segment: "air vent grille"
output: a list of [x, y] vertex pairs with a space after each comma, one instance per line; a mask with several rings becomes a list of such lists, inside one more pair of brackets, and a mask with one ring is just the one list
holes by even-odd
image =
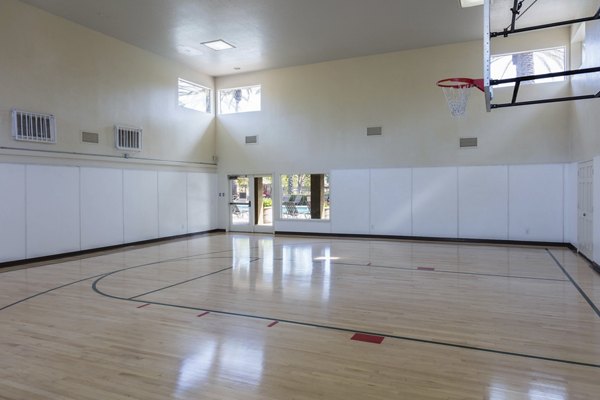
[[461, 148], [468, 147], [477, 147], [478, 145], [478, 138], [476, 137], [471, 137], [469, 138], [460, 138], [460, 146]]
[[56, 133], [55, 116], [48, 114], [35, 113], [18, 110], [12, 110], [12, 132], [13, 136], [16, 140], [46, 143], [56, 143]]
[[82, 132], [82, 141], [88, 143], [99, 143], [99, 135], [98, 133], [86, 132]]
[[137, 151], [141, 151], [142, 147], [142, 128], [135, 128], [119, 126], [115, 126], [115, 140], [116, 148], [122, 150]]
[[381, 136], [382, 134], [382, 127], [368, 127], [367, 130], [367, 136]]
[[258, 136], [256, 135], [252, 136], [246, 136], [245, 139], [245, 143], [248, 144], [257, 144], [258, 142]]

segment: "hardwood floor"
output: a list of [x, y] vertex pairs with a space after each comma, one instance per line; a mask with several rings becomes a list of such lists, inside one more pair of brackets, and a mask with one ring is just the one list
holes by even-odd
[[[424, 399], [553, 400], [600, 399], [600, 277], [579, 257], [567, 249], [392, 241], [235, 234], [224, 234], [192, 238], [0, 273], [0, 399], [364, 399]], [[381, 344], [352, 340], [354, 333], [367, 333], [366, 339], [382, 340]]]

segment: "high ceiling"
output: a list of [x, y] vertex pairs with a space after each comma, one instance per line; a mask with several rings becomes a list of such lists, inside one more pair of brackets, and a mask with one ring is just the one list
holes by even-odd
[[[298, 65], [481, 39], [483, 12], [482, 6], [462, 9], [458, 0], [100, 0], [22, 0], [27, 3], [92, 29], [168, 58], [173, 59], [213, 76]], [[522, 19], [522, 23], [545, 22], [586, 16], [597, 9], [599, 0], [539, 0]], [[509, 10], [512, 0], [494, 0], [493, 24], [500, 27], [510, 17]], [[218, 52], [207, 48], [200, 43], [222, 38], [237, 48]], [[536, 0], [524, 0], [524, 9]]]

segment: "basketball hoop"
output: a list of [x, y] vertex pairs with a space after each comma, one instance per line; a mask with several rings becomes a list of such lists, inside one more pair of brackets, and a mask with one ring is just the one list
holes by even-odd
[[471, 88], [476, 87], [483, 92], [484, 91], [483, 84], [483, 79], [457, 78], [446, 78], [448, 79], [443, 79], [437, 82], [437, 85], [442, 88], [448, 104], [452, 116], [457, 117], [464, 115], [466, 110], [466, 107]]

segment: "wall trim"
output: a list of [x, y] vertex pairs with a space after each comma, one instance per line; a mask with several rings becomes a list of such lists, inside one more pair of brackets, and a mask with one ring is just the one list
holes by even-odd
[[512, 240], [481, 239], [471, 238], [456, 238], [434, 237], [408, 236], [382, 235], [360, 234], [319, 233], [305, 232], [279, 231], [274, 231], [273, 235], [296, 236], [312, 236], [349, 238], [378, 239], [416, 241], [428, 242], [453, 243], [481, 244], [504, 245], [530, 246], [539, 247], [564, 247], [574, 252], [585, 260], [594, 271], [600, 274], [600, 265], [587, 257], [578, 251], [575, 245], [571, 243], [563, 242], [524, 241]]
[[561, 242], [528, 241], [489, 239], [465, 238], [435, 237], [413, 236], [379, 235], [367, 234], [352, 234], [330, 233], [290, 232], [292, 231], [275, 231], [274, 234], [279, 235], [302, 236], [317, 236], [349, 238], [380, 239], [415, 241], [432, 242], [461, 243], [482, 244], [517, 245], [525, 246], [548, 247], [564, 247], [571, 248], [572, 244]]
[[93, 257], [95, 253], [118, 250], [128, 247], [150, 245], [163, 242], [180, 240], [198, 236], [203, 236], [214, 233], [224, 233], [225, 229], [215, 229], [206, 231], [196, 232], [173, 236], [157, 238], [135, 242], [131, 242], [103, 247], [52, 255], [4, 262], [0, 263], [0, 271], [5, 268], [37, 263], [50, 262], [54, 263], [58, 261], [64, 261], [69, 258], [88, 256], [84, 258]]
[[574, 245], [573, 247], [575, 252], [580, 256], [585, 259], [593, 270], [599, 274], [600, 274], [600, 265], [594, 261], [587, 257], [587, 256], [580, 252], [579, 253], [577, 249]]

